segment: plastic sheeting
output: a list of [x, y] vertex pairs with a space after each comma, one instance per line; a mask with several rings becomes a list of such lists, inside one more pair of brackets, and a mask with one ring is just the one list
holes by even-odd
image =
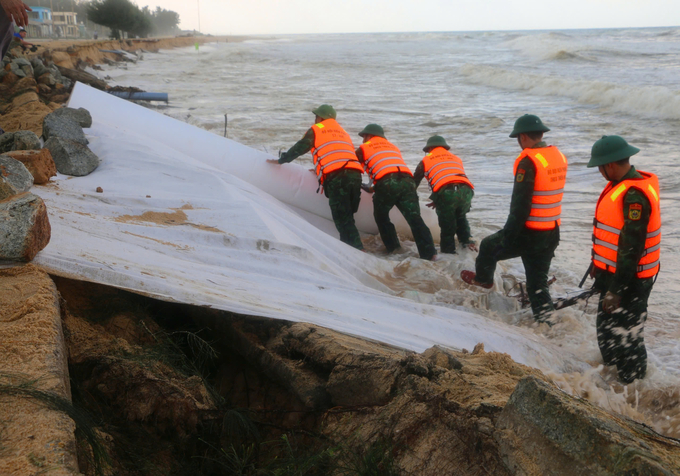
[[374, 277], [392, 273], [394, 263], [353, 249], [310, 224], [301, 214], [322, 224], [327, 202], [312, 195], [317, 185], [303, 168], [293, 166], [278, 167], [264, 162], [268, 155], [77, 83], [69, 106], [87, 108], [93, 116], [93, 127], [87, 130], [90, 146], [103, 163], [87, 177], [59, 176], [48, 185], [33, 188], [48, 204], [53, 239], [34, 261], [57, 275], [110, 285], [166, 300], [216, 308], [242, 314], [308, 322], [420, 352], [434, 344], [471, 349], [477, 342], [484, 342], [486, 349], [509, 353], [517, 361], [542, 368], [568, 369], [579, 364], [541, 336], [469, 313], [440, 306], [421, 304], [395, 296]]

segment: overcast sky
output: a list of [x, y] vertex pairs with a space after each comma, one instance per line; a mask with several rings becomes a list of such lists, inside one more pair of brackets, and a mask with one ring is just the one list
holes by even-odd
[[200, 29], [206, 34], [279, 34], [369, 32], [498, 30], [553, 29], [671, 26], [680, 26], [680, 0], [418, 0], [133, 0], [141, 7], [147, 5], [153, 9], [157, 6], [179, 12], [182, 29], [198, 29], [200, 12]]

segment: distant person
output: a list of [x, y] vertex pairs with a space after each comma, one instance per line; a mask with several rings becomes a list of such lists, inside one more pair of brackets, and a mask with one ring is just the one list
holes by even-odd
[[98, 32], [95, 31], [93, 35], [94, 40], [97, 40], [98, 38]]
[[285, 164], [292, 161], [304, 154], [311, 151], [319, 186], [328, 198], [334, 223], [340, 235], [340, 240], [362, 251], [363, 247], [353, 216], [359, 208], [363, 168], [356, 156], [350, 136], [336, 121], [337, 114], [333, 107], [324, 104], [312, 111], [315, 115], [315, 123], [306, 133], [302, 139], [295, 144], [277, 160], [269, 159], [271, 163]]
[[472, 183], [465, 174], [464, 167], [461, 159], [449, 151], [450, 147], [443, 137], [436, 135], [429, 138], [423, 150], [427, 154], [417, 166], [414, 176], [416, 187], [426, 178], [432, 191], [430, 198], [433, 202], [427, 205], [435, 209], [441, 231], [440, 236], [440, 253], [456, 254], [455, 238], [456, 234], [461, 245], [473, 250], [477, 250], [475, 242], [471, 238], [470, 228], [466, 215], [471, 207], [471, 202], [474, 195]]
[[31, 51], [37, 51], [37, 46], [32, 43], [25, 41], [26, 33], [25, 29], [22, 27], [20, 27], [18, 32], [14, 33], [14, 40], [21, 46], [24, 51], [30, 47]]
[[537, 116], [526, 114], [516, 120], [510, 138], [516, 138], [522, 150], [514, 165], [514, 183], [509, 214], [504, 228], [482, 240], [474, 271], [461, 271], [461, 278], [467, 283], [490, 289], [493, 285], [494, 273], [498, 261], [521, 257], [526, 273], [526, 288], [535, 320], [544, 321], [554, 309], [547, 282], [550, 265], [560, 239], [559, 226], [561, 222], [561, 204], [568, 166], [566, 157], [554, 146], [548, 146], [543, 140], [543, 134], [549, 130]]
[[32, 11], [32, 9], [20, 0], [0, 0], [0, 47], [2, 51], [2, 59], [5, 56], [14, 37], [14, 30], [13, 21], [20, 27], [24, 27], [28, 25], [28, 18], [27, 11]]
[[594, 287], [601, 292], [596, 323], [598, 343], [605, 365], [616, 365], [619, 379], [626, 384], [645, 377], [647, 365], [647, 356], [643, 335], [643, 327], [646, 320], [648, 299], [660, 268], [661, 228], [659, 182], [657, 176], [651, 173], [636, 170], [630, 163], [629, 158], [640, 151], [618, 136], [604, 136], [593, 145], [588, 167], [597, 167], [604, 178], [609, 181], [599, 198], [595, 213], [592, 256], [593, 272], [595, 279]]
[[402, 214], [410, 227], [421, 259], [436, 260], [437, 253], [430, 230], [424, 222], [421, 216], [419, 200], [413, 175], [404, 160], [398, 148], [386, 139], [383, 128], [376, 124], [368, 124], [359, 134], [363, 139], [363, 144], [356, 150], [356, 154], [373, 184], [368, 190], [373, 196], [374, 217], [382, 240], [389, 254], [400, 247], [400, 243], [396, 230], [389, 217], [390, 211], [395, 205]]

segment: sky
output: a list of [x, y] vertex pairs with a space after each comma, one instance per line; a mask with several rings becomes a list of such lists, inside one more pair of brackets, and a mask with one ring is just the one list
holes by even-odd
[[334, 33], [369, 32], [509, 30], [644, 27], [680, 25], [680, 0], [416, 0], [137, 0], [133, 0], [141, 7], [148, 5], [153, 9], [159, 7], [179, 12], [181, 21], [180, 27], [187, 30], [200, 29], [204, 33], [218, 35]]

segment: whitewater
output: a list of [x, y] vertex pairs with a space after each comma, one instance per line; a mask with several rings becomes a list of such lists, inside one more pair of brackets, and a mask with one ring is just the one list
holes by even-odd
[[[240, 306], [223, 304], [229, 299], [215, 293], [209, 306], [271, 317], [312, 322], [419, 351], [430, 343], [469, 348], [477, 339], [490, 349], [509, 353], [517, 360], [542, 369], [564, 390], [646, 423], [665, 434], [680, 437], [680, 314], [677, 309], [679, 230], [677, 157], [680, 123], [680, 28], [541, 32], [408, 33], [257, 37], [244, 42], [223, 42], [145, 55], [143, 61], [98, 73], [114, 83], [170, 94], [170, 105], [153, 107], [156, 111], [219, 136], [225, 135], [249, 151], [231, 163], [224, 157], [191, 157], [201, 144], [172, 147], [148, 141], [148, 133], [137, 136], [123, 124], [95, 124], [90, 132], [93, 150], [103, 158], [102, 168], [86, 179], [56, 180], [60, 190], [39, 192], [50, 206], [72, 192], [71, 210], [82, 203], [81, 192], [95, 189], [108, 176], [105, 192], [122, 180], [143, 190], [155, 178], [136, 164], [135, 156], [172, 167], [189, 164], [221, 181], [219, 186], [203, 187], [178, 182], [155, 204], [140, 199], [128, 210], [115, 203], [82, 209], [64, 229], [88, 229], [94, 216], [110, 216], [112, 228], [98, 236], [92, 246], [107, 247], [124, 222], [137, 226], [148, 209], [182, 210], [196, 226], [183, 231], [180, 253], [189, 253], [200, 244], [210, 247], [199, 260], [228, 268], [230, 261], [215, 258], [225, 244], [200, 228], [219, 222], [228, 234], [229, 220], [251, 239], [285, 243], [274, 257], [251, 254], [229, 278], [212, 276], [221, 289], [242, 278], [247, 283], [250, 264], [260, 271], [252, 280], [261, 280], [270, 262], [290, 267], [289, 288], [283, 275], [261, 282], [260, 295], [244, 285], [233, 293], [244, 293]], [[661, 273], [652, 293], [645, 333], [649, 362], [647, 379], [625, 388], [617, 384], [613, 370], [603, 368], [595, 337], [595, 301], [555, 313], [554, 326], [537, 325], [512, 297], [514, 283], [525, 279], [520, 259], [500, 263], [492, 292], [468, 288], [457, 278], [461, 269], [473, 269], [475, 253], [464, 249], [436, 263], [421, 262], [407, 232], [402, 234], [403, 252], [385, 256], [378, 236], [363, 234], [369, 256], [350, 250], [332, 237], [332, 228], [282, 195], [303, 183], [290, 179], [258, 186], [241, 174], [296, 142], [312, 123], [311, 109], [324, 102], [335, 106], [339, 121], [359, 144], [358, 132], [368, 123], [379, 122], [413, 168], [423, 156], [422, 148], [430, 135], [442, 134], [463, 161], [476, 189], [469, 219], [477, 241], [504, 226], [512, 187], [512, 165], [520, 149], [508, 135], [516, 118], [525, 113], [538, 114], [552, 130], [545, 137], [571, 160], [563, 204], [561, 242], [551, 267], [553, 297], [573, 296], [589, 261], [594, 206], [605, 183], [597, 171], [585, 168], [593, 142], [606, 134], [620, 134], [642, 151], [631, 161], [639, 168], [660, 176], [663, 228]], [[146, 260], [152, 269], [169, 254], [154, 255], [142, 242], [167, 240], [167, 234], [148, 236], [136, 229], [125, 229], [132, 260]], [[230, 217], [199, 217], [200, 209], [224, 214], [225, 192], [240, 204]], [[164, 298], [192, 303], [192, 292], [183, 294], [169, 284]], [[143, 291], [151, 276], [142, 279], [117, 281], [112, 284]], [[319, 319], [334, 306], [358, 319]], [[171, 265], [179, 283], [192, 281], [180, 261]], [[49, 267], [60, 261], [51, 243], [41, 259]], [[336, 287], [331, 300], [318, 295], [324, 286]], [[96, 258], [116, 269], [116, 256]], [[312, 163], [309, 156], [297, 160], [302, 171]], [[418, 189], [424, 204], [429, 194], [425, 183]], [[262, 311], [262, 294], [271, 302], [270, 310]], [[191, 282], [193, 292], [202, 293], [204, 284]], [[51, 221], [58, 221], [64, 210], [50, 212]], [[128, 170], [140, 168], [140, 176], [131, 180]], [[101, 281], [114, 274], [98, 270]], [[295, 307], [285, 303], [298, 293]], [[384, 318], [385, 309], [391, 309], [393, 320]]]

